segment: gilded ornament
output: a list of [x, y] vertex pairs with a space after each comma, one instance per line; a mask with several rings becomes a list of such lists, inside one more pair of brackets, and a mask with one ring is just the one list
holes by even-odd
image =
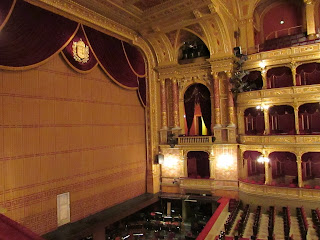
[[82, 63], [87, 63], [89, 60], [89, 47], [83, 42], [81, 38], [79, 38], [81, 39], [77, 42], [74, 41], [72, 46], [73, 52], [73, 56], [75, 60], [76, 61]]

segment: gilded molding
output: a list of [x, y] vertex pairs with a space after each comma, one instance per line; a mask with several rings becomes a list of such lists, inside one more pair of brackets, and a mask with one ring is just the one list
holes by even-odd
[[133, 40], [139, 36], [136, 32], [121, 24], [103, 16], [85, 7], [78, 4], [71, 0], [28, 0], [28, 2], [33, 3], [39, 6], [39, 1], [40, 2], [55, 9], [59, 10], [63, 12], [65, 16], [70, 18], [70, 15], [87, 22], [95, 26], [100, 27], [111, 32], [129, 40]]

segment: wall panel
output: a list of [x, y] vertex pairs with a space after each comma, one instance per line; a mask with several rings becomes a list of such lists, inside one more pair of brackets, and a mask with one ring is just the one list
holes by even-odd
[[56, 195], [66, 192], [70, 192], [71, 211], [71, 220], [75, 221], [116, 204], [145, 193], [146, 185], [146, 150], [144, 110], [139, 101], [136, 91], [131, 91], [121, 88], [115, 84], [97, 67], [88, 74], [80, 74], [69, 68], [60, 56], [56, 56], [44, 65], [32, 70], [24, 71], [0, 71], [0, 209], [4, 208], [7, 216], [21, 223], [37, 233], [42, 234], [54, 230], [57, 226]]

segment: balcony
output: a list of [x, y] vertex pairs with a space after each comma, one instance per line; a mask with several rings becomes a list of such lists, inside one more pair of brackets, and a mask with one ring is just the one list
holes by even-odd
[[298, 199], [318, 201], [320, 200], [320, 190], [316, 189], [297, 188], [283, 187], [264, 185], [262, 185], [247, 183], [240, 181], [239, 182], [239, 191], [242, 192], [250, 194], [265, 196], [280, 198], [289, 199], [287, 198], [294, 199]]
[[256, 145], [257, 144], [263, 144], [261, 145], [268, 144], [316, 144], [320, 144], [320, 135], [281, 135], [255, 136], [241, 135], [240, 138], [240, 142], [243, 144], [252, 144]]
[[178, 137], [178, 145], [210, 145], [214, 143], [215, 137], [211, 136], [181, 136], [183, 137]]

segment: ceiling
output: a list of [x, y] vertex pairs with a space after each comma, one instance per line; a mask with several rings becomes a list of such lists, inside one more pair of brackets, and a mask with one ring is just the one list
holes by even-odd
[[189, 25], [189, 21], [195, 18], [194, 11], [195, 9], [209, 13], [208, 5], [213, 2], [210, 0], [89, 0], [91, 1], [83, 0], [72, 0], [75, 2], [108, 18], [144, 35], [151, 32], [162, 30], [166, 32], [179, 28], [175, 25], [180, 25], [187, 21]]

